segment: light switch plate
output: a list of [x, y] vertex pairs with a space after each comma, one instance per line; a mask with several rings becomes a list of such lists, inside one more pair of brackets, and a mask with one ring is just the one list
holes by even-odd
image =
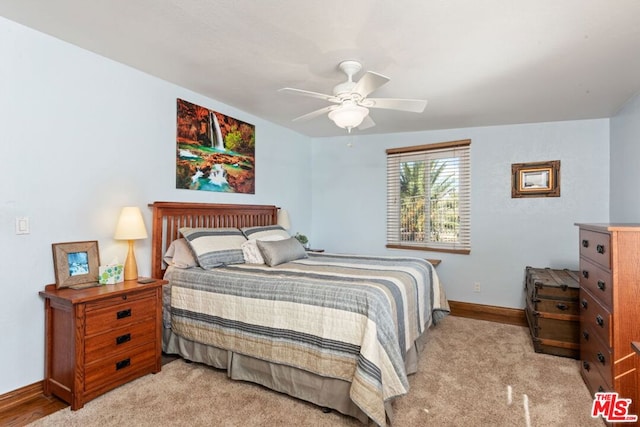
[[16, 230], [16, 234], [20, 235], [21, 234], [30, 234], [29, 219], [28, 217], [16, 217], [16, 221], [15, 226]]

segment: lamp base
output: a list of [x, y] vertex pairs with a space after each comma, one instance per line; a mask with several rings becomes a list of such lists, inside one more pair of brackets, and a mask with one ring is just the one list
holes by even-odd
[[125, 263], [124, 268], [124, 280], [137, 280], [138, 276], [137, 264], [134, 252], [134, 241], [129, 239], [128, 244], [128, 252]]

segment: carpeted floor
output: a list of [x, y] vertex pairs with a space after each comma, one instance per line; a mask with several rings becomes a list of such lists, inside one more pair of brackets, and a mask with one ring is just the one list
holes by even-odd
[[[449, 316], [431, 332], [425, 351], [421, 357], [419, 372], [410, 377], [410, 393], [394, 402], [394, 427], [419, 426], [603, 426], [602, 421], [590, 417], [592, 400], [579, 374], [578, 360], [534, 353], [527, 328]], [[253, 384], [229, 380], [225, 373], [199, 364], [188, 364], [180, 359], [164, 366], [161, 373], [140, 378], [86, 404], [83, 409], [73, 412], [68, 408], [35, 422], [30, 426], [98, 426], [102, 427], [126, 425], [147, 426], [351, 426], [363, 425], [355, 420], [334, 412], [325, 415], [318, 407], [271, 391]]]

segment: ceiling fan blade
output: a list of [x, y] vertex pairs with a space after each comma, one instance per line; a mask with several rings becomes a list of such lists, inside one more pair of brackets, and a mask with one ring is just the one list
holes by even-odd
[[360, 104], [368, 108], [374, 108], [398, 110], [419, 113], [423, 112], [427, 104], [427, 100], [409, 99], [376, 98], [368, 98]]
[[292, 121], [304, 121], [309, 120], [329, 112], [340, 107], [333, 105], [331, 105], [311, 112], [293, 119]]
[[352, 92], [357, 92], [363, 98], [367, 97], [371, 93], [383, 85], [387, 83], [390, 79], [387, 77], [380, 74], [374, 72], [368, 71], [357, 83]]
[[286, 87], [278, 90], [280, 92], [290, 93], [292, 94], [305, 96], [317, 98], [325, 100], [330, 102], [339, 103], [341, 100], [335, 97], [336, 96], [316, 92]]
[[362, 130], [370, 128], [375, 126], [376, 125], [369, 115], [367, 115], [363, 120], [361, 124], [357, 127], [357, 129]]

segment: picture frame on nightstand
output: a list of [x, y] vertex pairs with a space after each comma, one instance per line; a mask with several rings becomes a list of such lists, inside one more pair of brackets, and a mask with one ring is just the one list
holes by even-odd
[[52, 246], [55, 277], [56, 289], [71, 287], [72, 288], [80, 288], [92, 286], [98, 284], [99, 265], [99, 250], [97, 241], [83, 241], [79, 242], [55, 243]]

